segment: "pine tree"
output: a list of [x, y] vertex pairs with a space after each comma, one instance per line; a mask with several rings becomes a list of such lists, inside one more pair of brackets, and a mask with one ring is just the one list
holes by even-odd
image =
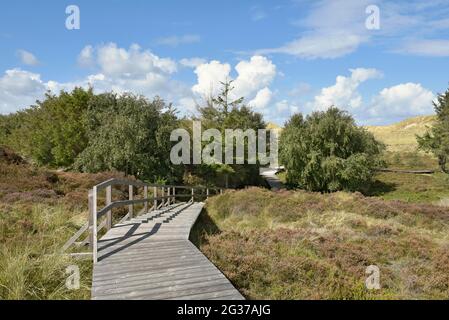
[[436, 122], [433, 127], [422, 136], [417, 136], [417, 139], [420, 149], [424, 151], [433, 153], [438, 159], [439, 165], [442, 171], [449, 174], [449, 170], [445, 167], [449, 156], [449, 89], [444, 93], [438, 95], [437, 99], [433, 103], [434, 108], [437, 117]]

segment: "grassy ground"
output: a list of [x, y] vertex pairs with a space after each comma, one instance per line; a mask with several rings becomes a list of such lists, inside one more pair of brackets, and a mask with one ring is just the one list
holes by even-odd
[[410, 118], [395, 124], [384, 126], [367, 126], [368, 131], [372, 132], [377, 139], [385, 143], [388, 151], [405, 152], [413, 151], [417, 148], [416, 135], [421, 135], [426, 132], [428, 127], [432, 126], [436, 116], [420, 116], [418, 117]]
[[[253, 188], [248, 190], [234, 191], [209, 199], [207, 206], [207, 214], [203, 214], [193, 234], [193, 239], [201, 249], [226, 275], [246, 297], [253, 299], [440, 299], [449, 298], [449, 274], [446, 269], [449, 262], [449, 209], [440, 206], [413, 204], [397, 201], [386, 201], [378, 198], [341, 192], [333, 194], [322, 194], [297, 191], [272, 192], [267, 190]], [[370, 291], [365, 288], [365, 270], [368, 265], [377, 265], [380, 269], [380, 290]]]
[[[0, 149], [0, 290], [0, 300], [7, 299], [81, 299], [90, 298], [91, 265], [89, 261], [73, 260], [57, 253], [63, 245], [87, 220], [87, 190], [94, 185], [113, 176], [122, 176], [114, 173], [104, 173], [95, 175], [57, 172], [39, 169], [25, 163], [21, 163], [20, 158], [5, 156], [4, 152]], [[81, 274], [79, 290], [68, 290], [65, 285], [66, 277], [65, 270], [70, 265], [78, 265]]]
[[[436, 159], [430, 155], [421, 152], [414, 151], [410, 152], [386, 152], [384, 157], [388, 168], [393, 169], [406, 169], [410, 170], [429, 169], [435, 170], [435, 174], [415, 174], [387, 172], [381, 172], [375, 175], [373, 184], [367, 185], [363, 193], [368, 196], [376, 196], [386, 200], [400, 200], [413, 203], [425, 203], [441, 205], [449, 205], [449, 175], [440, 172]], [[285, 184], [285, 172], [281, 172], [277, 175]]]

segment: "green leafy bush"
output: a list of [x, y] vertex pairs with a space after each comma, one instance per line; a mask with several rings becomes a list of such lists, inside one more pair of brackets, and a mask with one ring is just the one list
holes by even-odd
[[287, 172], [286, 177], [287, 183], [309, 190], [327, 192], [341, 190], [358, 190], [372, 179], [375, 168], [382, 164], [380, 157], [383, 145], [375, 140], [372, 134], [357, 126], [350, 114], [333, 107], [324, 112], [315, 112], [304, 119], [301, 114], [294, 115], [287, 123], [282, 133], [280, 143], [280, 161], [285, 167]]

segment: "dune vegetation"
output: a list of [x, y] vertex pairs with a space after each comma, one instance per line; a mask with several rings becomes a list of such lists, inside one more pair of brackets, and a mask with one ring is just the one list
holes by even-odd
[[[0, 299], [90, 299], [91, 265], [90, 260], [75, 260], [59, 253], [62, 246], [87, 220], [87, 192], [93, 185], [112, 177], [123, 177], [122, 173], [108, 173], [90, 174], [67, 172], [59, 172], [33, 166], [27, 163], [20, 157], [6, 148], [0, 148]], [[77, 265], [80, 270], [80, 290], [68, 290], [65, 285], [67, 276], [66, 268], [71, 265]]]
[[436, 118], [433, 114], [428, 116], [420, 116], [407, 119], [400, 122], [389, 125], [377, 126], [367, 126], [366, 129], [374, 135], [376, 139], [383, 142], [386, 146], [388, 151], [405, 152], [415, 151], [418, 146], [416, 135], [423, 135], [434, 123]]
[[[449, 262], [449, 208], [426, 204], [412, 204], [400, 201], [388, 201], [374, 197], [366, 197], [359, 193], [340, 192], [329, 194], [324, 194], [301, 191], [288, 191], [274, 192], [257, 187], [245, 190], [228, 192], [223, 195], [209, 199], [206, 211], [196, 225], [192, 238], [209, 259], [214, 262], [246, 297], [252, 299], [443, 299], [449, 297], [449, 274], [446, 269]], [[380, 290], [369, 290], [365, 288], [366, 268], [371, 264], [380, 268]]]

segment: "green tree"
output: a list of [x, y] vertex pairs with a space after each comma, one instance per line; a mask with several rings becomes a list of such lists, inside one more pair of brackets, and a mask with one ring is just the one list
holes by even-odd
[[75, 167], [81, 171], [96, 172], [111, 170], [115, 170], [147, 180], [155, 181], [161, 178], [167, 178], [172, 181], [183, 175], [179, 168], [173, 167], [170, 162], [170, 150], [172, 145], [169, 138], [170, 132], [178, 126], [178, 121], [171, 105], [166, 105], [164, 101], [157, 97], [151, 102], [142, 96], [138, 96], [131, 94], [117, 95], [113, 93], [107, 93], [96, 96], [91, 102], [87, 114], [88, 121], [87, 123], [89, 144], [76, 160]]
[[[196, 120], [200, 120], [202, 124], [203, 130], [214, 128], [220, 131], [224, 140], [226, 129], [240, 129], [244, 131], [248, 129], [258, 130], [266, 127], [261, 114], [253, 111], [251, 108], [244, 104], [244, 97], [233, 98], [232, 93], [233, 87], [232, 85], [233, 81], [226, 81], [221, 83], [223, 88], [216, 97], [212, 97], [207, 100], [205, 106], [198, 106], [199, 116]], [[228, 187], [240, 187], [246, 185], [254, 185], [260, 182], [258, 164], [248, 164], [245, 158], [245, 164], [219, 165], [213, 165], [189, 166], [187, 169], [192, 173], [214, 184]], [[248, 146], [245, 140], [245, 156], [247, 153]], [[206, 170], [205, 166], [209, 167]]]
[[94, 96], [92, 89], [75, 88], [71, 92], [61, 91], [59, 95], [55, 95], [49, 92], [45, 96], [44, 101], [37, 101], [36, 104], [25, 110], [10, 116], [10, 122], [9, 127], [2, 129], [8, 131], [7, 143], [16, 150], [33, 160], [40, 165], [59, 166], [70, 166], [74, 161], [78, 154], [84, 149], [87, 144], [85, 125], [85, 117], [89, 102]]
[[383, 145], [375, 140], [373, 136], [363, 128], [357, 126], [350, 115], [333, 107], [324, 112], [315, 112], [304, 119], [301, 114], [294, 115], [286, 124], [280, 139], [280, 162], [286, 167], [286, 177], [288, 183], [308, 190], [325, 192], [341, 190], [357, 190], [370, 181], [374, 173], [374, 169], [381, 164], [380, 155], [383, 149]]
[[437, 99], [433, 103], [434, 108], [437, 117], [436, 122], [433, 127], [422, 136], [417, 136], [417, 141], [420, 149], [424, 151], [433, 153], [438, 159], [439, 165], [442, 171], [449, 174], [449, 169], [446, 168], [446, 164], [449, 156], [449, 89], [444, 93], [438, 95]]

